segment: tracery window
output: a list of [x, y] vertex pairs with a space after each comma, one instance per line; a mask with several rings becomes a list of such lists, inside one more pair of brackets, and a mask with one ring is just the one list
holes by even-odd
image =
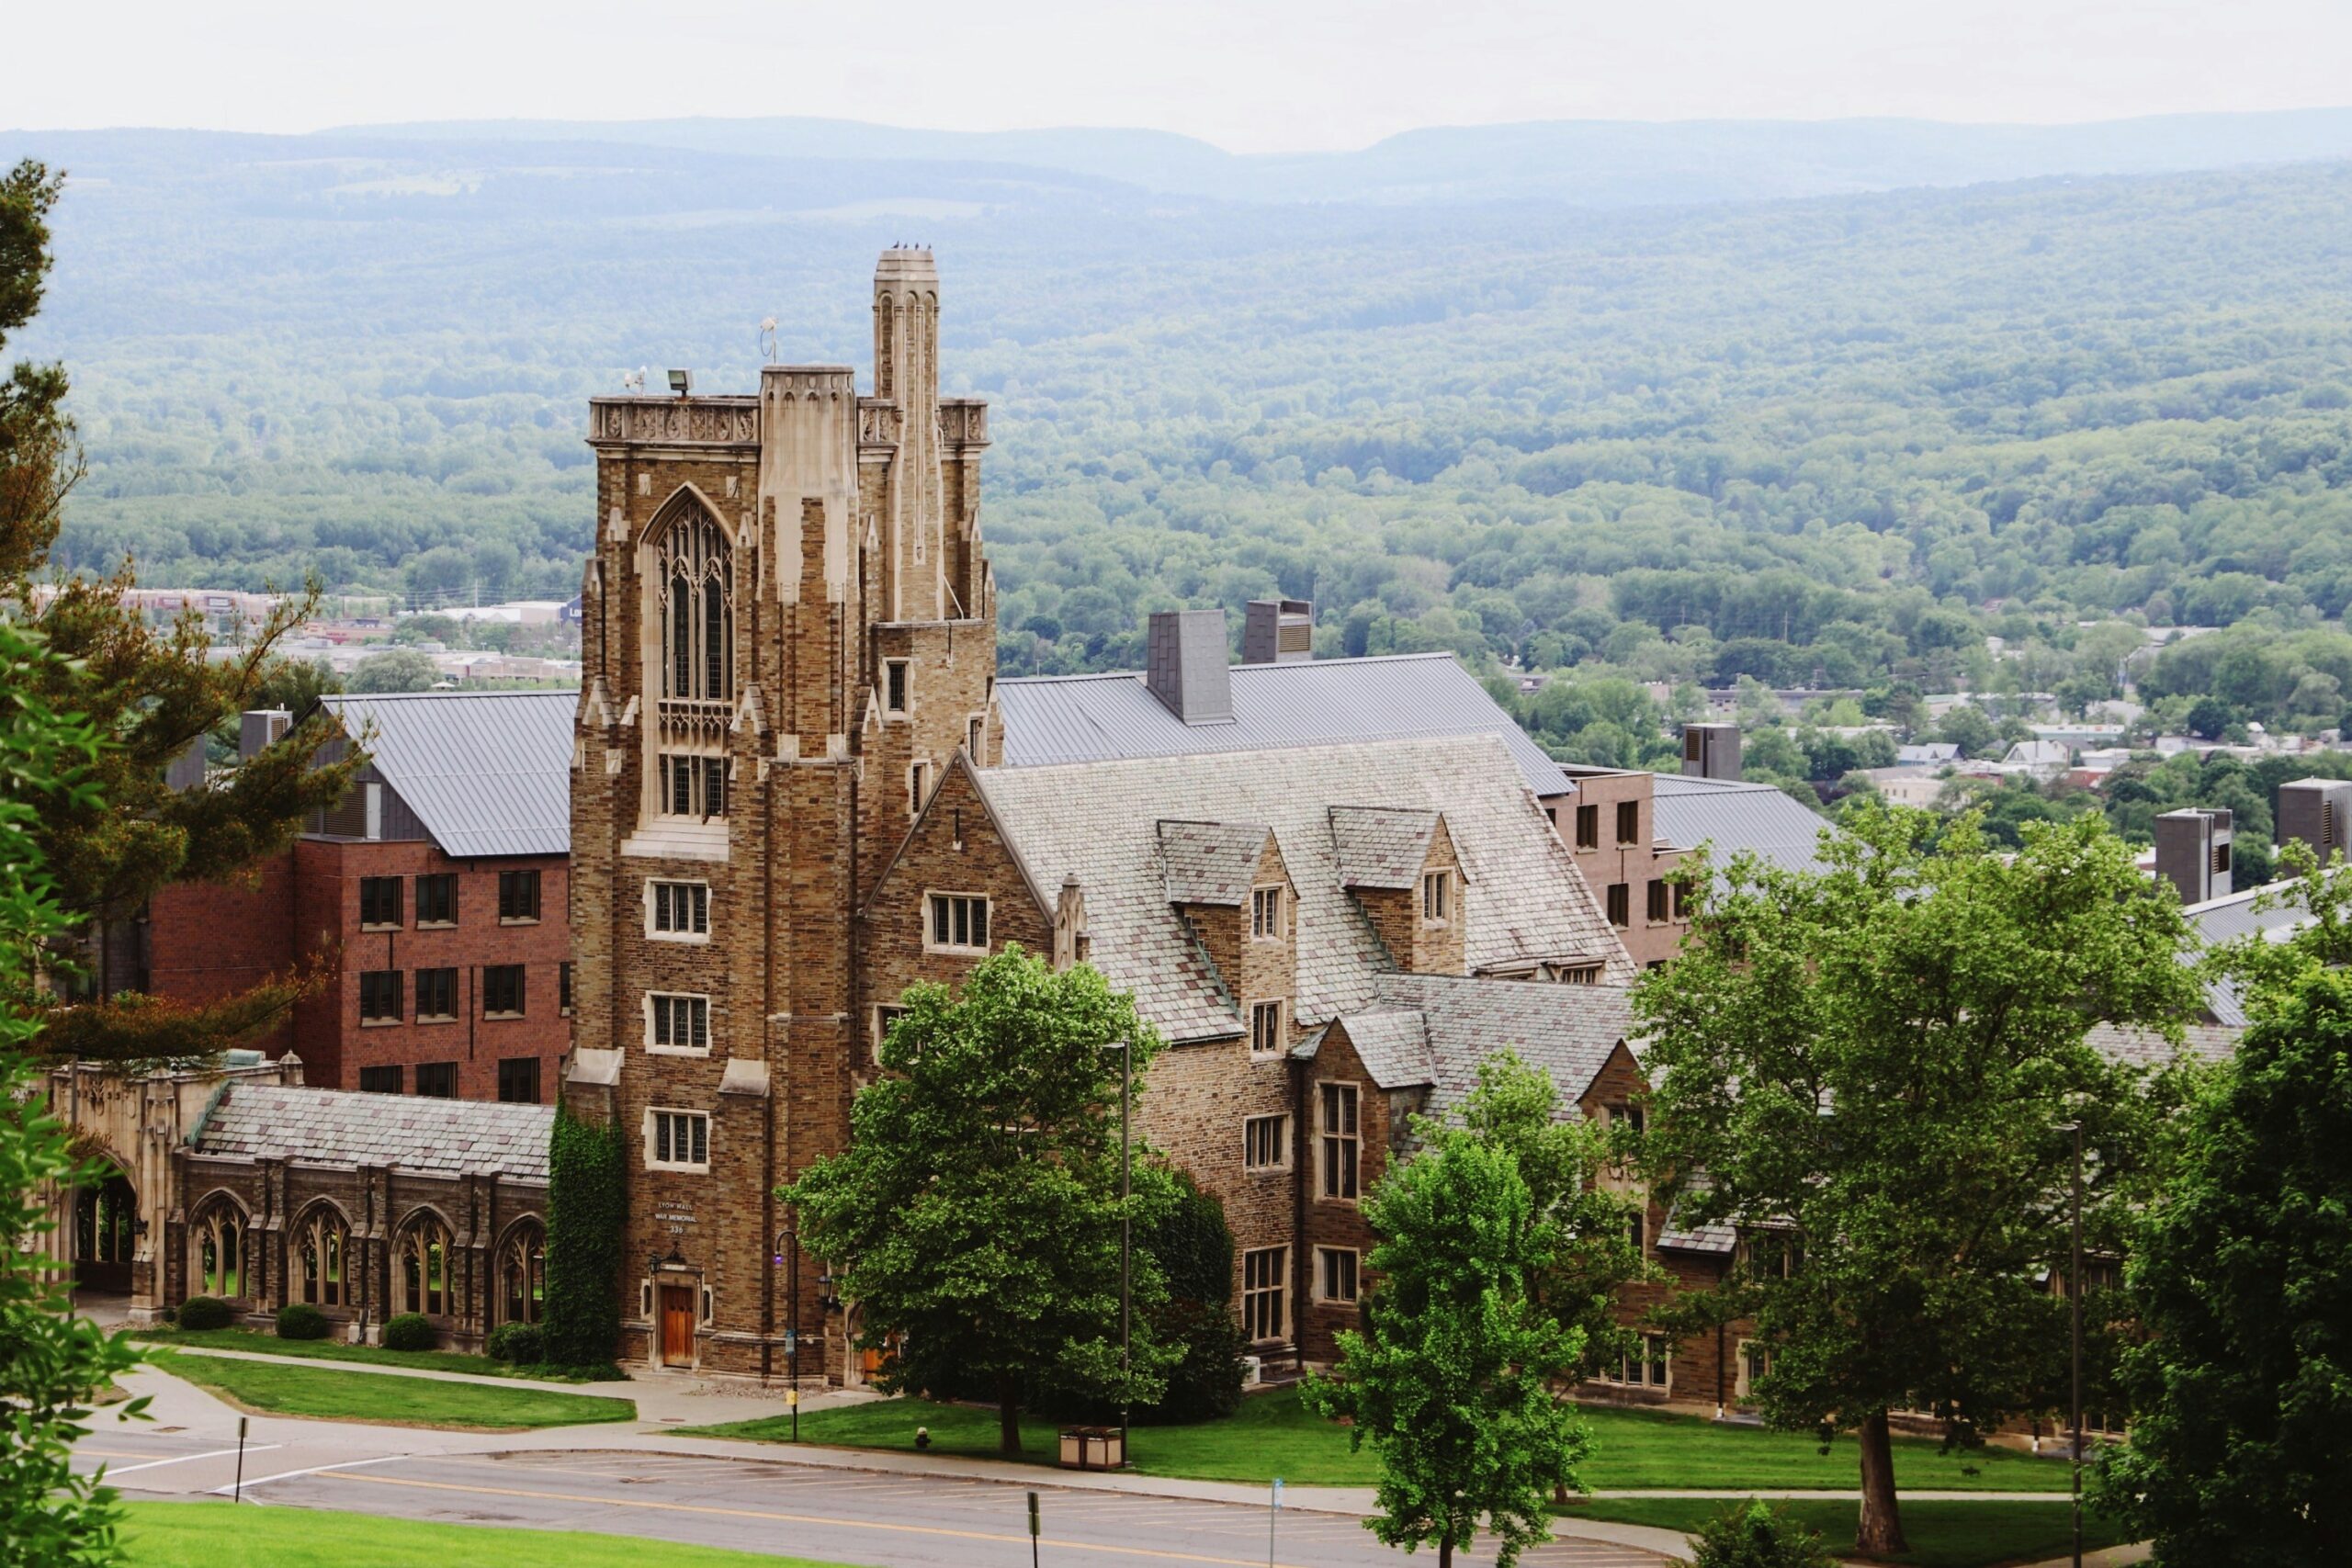
[[503, 1322], [536, 1323], [540, 1321], [545, 1292], [545, 1238], [543, 1230], [535, 1224], [518, 1224], [501, 1249], [498, 1271]]
[[656, 595], [661, 638], [656, 782], [660, 811], [666, 816], [706, 818], [725, 814], [725, 740], [733, 696], [731, 551], [723, 525], [698, 506], [682, 509], [662, 534], [650, 581]]
[[444, 1316], [452, 1311], [449, 1272], [451, 1247], [448, 1229], [438, 1219], [427, 1214], [414, 1220], [402, 1235], [398, 1250], [401, 1288], [401, 1311]]
[[322, 1206], [314, 1210], [298, 1231], [300, 1301], [310, 1305], [337, 1307], [349, 1305], [345, 1269], [349, 1239], [347, 1225], [334, 1210]]
[[243, 1232], [241, 1216], [224, 1201], [208, 1210], [192, 1227], [198, 1293], [223, 1299], [236, 1299], [243, 1294]]

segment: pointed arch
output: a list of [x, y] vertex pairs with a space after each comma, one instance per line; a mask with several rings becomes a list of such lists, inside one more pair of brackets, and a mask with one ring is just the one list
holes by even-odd
[[429, 1205], [412, 1210], [395, 1233], [393, 1275], [398, 1311], [435, 1316], [450, 1316], [457, 1311], [453, 1275], [455, 1258], [453, 1232], [445, 1216]]
[[651, 696], [650, 798], [658, 816], [706, 818], [724, 815], [726, 799], [726, 736], [735, 700], [735, 544], [718, 507], [693, 485], [681, 485], [656, 511], [639, 538], [647, 661], [645, 689]]
[[351, 1228], [348, 1217], [334, 1201], [320, 1197], [300, 1212], [292, 1227], [291, 1276], [288, 1299], [324, 1309], [353, 1306], [356, 1271], [351, 1247]]
[[494, 1267], [496, 1323], [539, 1323], [545, 1301], [546, 1235], [544, 1224], [535, 1216], [524, 1216], [508, 1226], [498, 1244]]
[[215, 1189], [189, 1211], [192, 1216], [187, 1228], [189, 1294], [235, 1301], [250, 1295], [247, 1248], [249, 1212], [243, 1201], [224, 1189]]

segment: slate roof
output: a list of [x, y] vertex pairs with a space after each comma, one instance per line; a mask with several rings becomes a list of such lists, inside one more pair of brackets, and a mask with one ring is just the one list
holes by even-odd
[[[2086, 1037], [2087, 1043], [2111, 1059], [2138, 1067], [2159, 1067], [2172, 1061], [2176, 1052], [2158, 1032], [2102, 1023], [2094, 1027]], [[2183, 1047], [2191, 1057], [2209, 1062], [2225, 1061], [2234, 1054], [2241, 1028], [2222, 1025], [2195, 1024], [2186, 1027]]]
[[1384, 739], [1492, 734], [1502, 739], [1531, 788], [1543, 796], [1572, 792], [1571, 781], [1450, 652], [1231, 666], [1232, 723], [1188, 727], [1149, 693], [1138, 672], [1000, 680], [995, 692], [1004, 724], [1003, 765], [1014, 768], [1082, 761], [1323, 746]]
[[1828, 826], [1825, 819], [1771, 784], [1658, 773], [1653, 785], [1655, 832], [1657, 838], [1685, 850], [1709, 844], [1712, 860], [1719, 866], [1742, 851], [1753, 851], [1768, 863], [1792, 869], [1810, 868], [1815, 863], [1820, 833]]
[[1270, 829], [1267, 825], [1164, 820], [1157, 824], [1168, 902], [1237, 908], [1249, 899]]
[[1158, 824], [1178, 818], [1271, 825], [1297, 892], [1297, 1021], [1309, 1026], [1371, 1005], [1388, 959], [1363, 910], [1341, 886], [1328, 816], [1331, 806], [1378, 805], [1442, 812], [1465, 875], [1466, 956], [1473, 969], [1543, 957], [1584, 956], [1603, 965], [1606, 978], [1630, 983], [1636, 969], [1498, 737], [1476, 736], [976, 771], [976, 785], [1019, 856], [1043, 908], [1068, 874], [1077, 875], [1086, 900], [1092, 962], [1173, 1042], [1233, 1036], [1243, 1023], [1170, 903]]
[[[1620, 1042], [1629, 1041], [1634, 1024], [1627, 985], [1583, 985], [1387, 973], [1374, 983], [1378, 1000], [1387, 1008], [1414, 1007], [1423, 1018], [1435, 1070], [1430, 1106], [1436, 1111], [1449, 1111], [1475, 1089], [1479, 1065], [1506, 1048], [1551, 1076], [1566, 1106], [1581, 1100]], [[1351, 1038], [1356, 1036], [1352, 1018], [1348, 1021]]]
[[326, 695], [320, 702], [355, 739], [364, 733], [372, 768], [412, 810], [441, 849], [453, 857], [569, 854], [570, 851], [570, 779], [577, 691], [527, 691]]
[[1414, 887], [1428, 856], [1440, 815], [1436, 810], [1377, 807], [1333, 806], [1327, 811], [1335, 864], [1341, 886], [1391, 891]]
[[548, 1146], [555, 1114], [553, 1106], [355, 1092], [232, 1082], [221, 1089], [189, 1139], [191, 1152], [214, 1157], [248, 1158], [290, 1155], [307, 1165], [386, 1165], [419, 1174], [454, 1176], [471, 1171], [497, 1171], [512, 1179], [544, 1183], [548, 1177]]
[[1390, 1010], [1347, 1014], [1339, 1021], [1367, 1072], [1381, 1089], [1430, 1086], [1436, 1081], [1437, 1065], [1430, 1044], [1426, 1019], [1420, 1011]]

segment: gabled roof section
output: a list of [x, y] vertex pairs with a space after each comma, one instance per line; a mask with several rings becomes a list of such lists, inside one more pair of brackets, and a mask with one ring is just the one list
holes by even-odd
[[555, 855], [570, 853], [570, 775], [578, 692], [560, 690], [325, 695], [319, 702], [355, 739], [364, 733], [371, 767], [410, 808], [441, 849], [452, 857]]
[[1168, 902], [1238, 908], [1249, 900], [1271, 829], [1265, 825], [1161, 819], [1157, 826]]
[[1233, 723], [1188, 727], [1150, 694], [1140, 672], [1002, 679], [995, 689], [1004, 722], [1003, 765], [1015, 768], [1072, 762], [1339, 745], [1377, 740], [1490, 734], [1503, 741], [1531, 790], [1546, 796], [1573, 792], [1571, 781], [1449, 651], [1434, 653], [1233, 666], [1229, 671]]
[[1329, 807], [1371, 799], [1443, 818], [1468, 884], [1465, 960], [1475, 969], [1541, 956], [1587, 953], [1611, 981], [1631, 983], [1636, 969], [1498, 737], [1479, 736], [974, 771], [973, 778], [1038, 886], [1056, 886], [1075, 874], [1087, 900], [1092, 962], [1173, 1042], [1232, 1037], [1243, 1029], [1232, 1001], [1206, 972], [1186, 926], [1170, 902], [1159, 824], [1182, 819], [1268, 826], [1279, 843], [1296, 897], [1296, 1019], [1308, 1028], [1372, 1005], [1388, 958], [1364, 913], [1341, 885], [1328, 816]]
[[1415, 1010], [1424, 1021], [1434, 1068], [1431, 1111], [1445, 1111], [1459, 1104], [1475, 1087], [1479, 1066], [1506, 1048], [1553, 1078], [1566, 1110], [1583, 1099], [1621, 1044], [1629, 1044], [1634, 1025], [1629, 989], [1625, 983], [1596, 986], [1389, 973], [1379, 977], [1374, 988], [1380, 1007]]
[[494, 1170], [513, 1179], [543, 1183], [548, 1179], [548, 1144], [555, 1114], [553, 1106], [353, 1092], [232, 1081], [221, 1090], [188, 1142], [191, 1153], [228, 1158], [287, 1157], [305, 1165], [389, 1166], [413, 1173], [449, 1176]]
[[1437, 829], [1440, 814], [1436, 810], [1377, 807], [1333, 806], [1327, 814], [1339, 884], [1349, 889], [1386, 890], [1409, 889], [1416, 885]]
[[1338, 1021], [1374, 1082], [1384, 1090], [1433, 1085], [1437, 1070], [1424, 1016], [1416, 1010], [1385, 1010], [1343, 1015]]
[[1656, 837], [1685, 850], [1706, 845], [1717, 867], [1742, 852], [1752, 852], [1770, 863], [1796, 871], [1815, 866], [1820, 833], [1828, 826], [1826, 820], [1776, 787], [1762, 784], [1659, 773], [1652, 784]]

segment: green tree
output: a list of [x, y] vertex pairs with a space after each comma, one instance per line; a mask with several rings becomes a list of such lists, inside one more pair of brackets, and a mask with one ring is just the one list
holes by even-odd
[[1365, 1217], [1376, 1239], [1367, 1262], [1374, 1280], [1360, 1331], [1343, 1331], [1333, 1374], [1307, 1383], [1306, 1400], [1324, 1416], [1351, 1419], [1351, 1447], [1371, 1444], [1378, 1462], [1378, 1514], [1366, 1526], [1387, 1545], [1436, 1545], [1440, 1568], [1473, 1541], [1482, 1518], [1498, 1540], [1497, 1562], [1510, 1568], [1529, 1545], [1550, 1540], [1550, 1499], [1555, 1489], [1577, 1486], [1576, 1466], [1589, 1448], [1589, 1432], [1552, 1384], [1571, 1375], [1585, 1350], [1583, 1331], [1559, 1324], [1532, 1296], [1527, 1283], [1549, 1268], [1560, 1238], [1542, 1215], [1511, 1153], [1460, 1130], [1434, 1130], [1428, 1150], [1393, 1168], [1365, 1201]]
[[[833, 1264], [842, 1292], [863, 1304], [863, 1346], [897, 1348], [879, 1381], [885, 1390], [986, 1388], [1000, 1404], [1001, 1452], [1020, 1452], [1019, 1416], [1024, 1386], [1141, 1407], [1159, 1399], [1177, 1352], [1150, 1333], [1168, 1293], [1160, 1267], [1147, 1249], [1134, 1252], [1134, 1369], [1123, 1379], [1120, 1363], [1120, 1053], [1109, 1046], [1124, 1040], [1133, 1052], [1137, 1096], [1160, 1039], [1125, 996], [1086, 964], [1059, 973], [1013, 944], [972, 968], [958, 994], [929, 982], [909, 987], [881, 1052], [886, 1076], [857, 1094], [849, 1148], [813, 1164], [778, 1195], [796, 1209], [806, 1245]], [[1147, 1233], [1175, 1197], [1173, 1185], [1151, 1179], [1155, 1163], [1138, 1155], [1132, 1220]]]
[[[40, 1055], [31, 1047], [46, 1015], [40, 953], [70, 924], [56, 903], [35, 825], [42, 812], [66, 801], [89, 804], [100, 737], [85, 717], [47, 707], [40, 694], [57, 685], [63, 672], [40, 668], [56, 662], [37, 637], [0, 615], [0, 1564], [6, 1568], [88, 1568], [119, 1561], [116, 1500], [95, 1476], [71, 1469], [72, 1445], [87, 1434], [93, 1399], [135, 1360], [128, 1341], [72, 1313], [62, 1273], [40, 1247], [54, 1225], [43, 1194], [99, 1175], [71, 1155], [68, 1129], [49, 1112]], [[126, 1409], [134, 1416], [145, 1407], [141, 1398]]]
[[2352, 976], [2310, 968], [2267, 1003], [2213, 1089], [2190, 1116], [2179, 1170], [2134, 1236], [2126, 1282], [2145, 1341], [2126, 1354], [2122, 1378], [2134, 1411], [2131, 1443], [2102, 1453], [2094, 1494], [2169, 1568], [2324, 1568], [2352, 1557]]
[[412, 649], [393, 649], [369, 656], [357, 662], [347, 683], [349, 691], [358, 694], [400, 694], [429, 691], [443, 677], [430, 656]]
[[2086, 1037], [2102, 1021], [2176, 1031], [2198, 1002], [2177, 905], [2135, 871], [2131, 851], [2096, 818], [2026, 826], [2015, 857], [1996, 853], [1971, 813], [1948, 825], [1928, 814], [1865, 805], [1840, 818], [1815, 869], [1793, 870], [1736, 857], [1708, 894], [1683, 955], [1637, 987], [1634, 1009], [1651, 1045], [1650, 1170], [1691, 1222], [1741, 1224], [1751, 1245], [1724, 1282], [1683, 1299], [1685, 1324], [1749, 1317], [1775, 1363], [1757, 1391], [1767, 1420], [1779, 1428], [1858, 1433], [1862, 1498], [1857, 1544], [1867, 1552], [1903, 1551], [1887, 1413], [1898, 1408], [1932, 1410], [1954, 1443], [1972, 1444], [2011, 1415], [2050, 1406], [2064, 1363], [2064, 1314], [2039, 1280], [2064, 1251], [2071, 1121], [2081, 1120], [2093, 1173], [2087, 1202], [2095, 1237], [2147, 1189], [2165, 1096], [2143, 1076], [2104, 1056]]

